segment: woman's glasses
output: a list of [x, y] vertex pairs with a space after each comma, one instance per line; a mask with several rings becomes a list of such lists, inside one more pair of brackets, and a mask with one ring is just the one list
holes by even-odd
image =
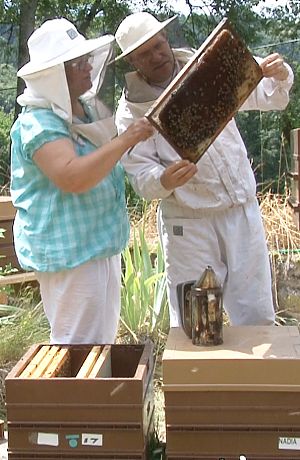
[[94, 58], [94, 56], [89, 54], [78, 58], [65, 62], [65, 65], [75, 68], [80, 71], [81, 71], [85, 69], [87, 64], [88, 64], [92, 65]]

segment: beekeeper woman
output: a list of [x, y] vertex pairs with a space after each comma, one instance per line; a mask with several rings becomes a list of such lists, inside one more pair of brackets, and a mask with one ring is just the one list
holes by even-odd
[[28, 41], [30, 61], [19, 70], [18, 76], [23, 78], [27, 87], [17, 101], [23, 108], [11, 131], [12, 148], [11, 157], [11, 192], [13, 203], [17, 210], [14, 226], [14, 239], [16, 252], [21, 266], [26, 270], [34, 270], [39, 281], [44, 309], [51, 328], [50, 343], [113, 343], [116, 336], [120, 311], [120, 253], [127, 243], [129, 226], [125, 203], [123, 173], [119, 160], [127, 149], [150, 136], [153, 130], [146, 119], [140, 119], [117, 138], [112, 117], [108, 117], [107, 110], [103, 119], [91, 120], [91, 114], [96, 110], [89, 110], [81, 95], [88, 94], [91, 102], [92, 96], [99, 90], [108, 62], [111, 58], [113, 37], [105, 36], [91, 40], [86, 40], [68, 20], [62, 18], [47, 21], [31, 35]]

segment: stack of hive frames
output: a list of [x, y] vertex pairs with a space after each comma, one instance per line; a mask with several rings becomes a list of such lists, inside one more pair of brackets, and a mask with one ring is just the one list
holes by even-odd
[[291, 193], [288, 201], [294, 212], [294, 219], [296, 227], [300, 230], [300, 128], [297, 128], [290, 131], [290, 136], [291, 154], [292, 152], [291, 161], [291, 166], [288, 175], [290, 179], [291, 183], [290, 187], [291, 189]]
[[196, 347], [180, 328], [171, 328], [163, 357], [163, 385], [165, 404], [167, 460], [210, 460], [214, 459], [234, 460], [243, 455], [249, 460], [300, 459], [300, 337], [297, 327], [256, 326], [224, 327], [224, 344], [213, 347]]
[[8, 430], [8, 449], [9, 459], [85, 459], [89, 458], [106, 459], [134, 459], [145, 460], [147, 456], [147, 447], [153, 426], [153, 396], [152, 391], [153, 357], [153, 344], [149, 342], [144, 345], [73, 345], [61, 346], [42, 344], [34, 345], [17, 364], [6, 378], [6, 395]]
[[12, 203], [11, 197], [7, 196], [0, 196], [0, 228], [4, 230], [3, 237], [4, 238], [0, 238], [0, 244], [1, 266], [10, 265], [14, 268], [17, 268], [18, 270], [23, 271], [19, 264], [15, 251], [14, 247], [13, 236], [13, 224], [16, 212], [16, 210]]
[[153, 105], [146, 115], [150, 122], [154, 125], [173, 147], [181, 157], [196, 163], [229, 121], [235, 114], [262, 78], [262, 72], [258, 64], [232, 27], [226, 18], [215, 29], [191, 59]]

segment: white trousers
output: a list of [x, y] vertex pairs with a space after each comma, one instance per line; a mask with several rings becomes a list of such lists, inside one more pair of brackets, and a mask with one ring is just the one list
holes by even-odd
[[176, 289], [177, 284], [187, 281], [199, 279], [207, 265], [211, 265], [215, 272], [223, 288], [223, 305], [232, 325], [266, 325], [274, 323], [275, 317], [272, 296], [271, 271], [264, 231], [258, 203], [256, 199], [244, 205], [233, 207], [224, 211], [196, 210], [186, 209], [162, 200], [158, 213], [158, 226], [166, 264], [170, 318], [170, 327], [177, 327], [181, 325], [181, 320]]
[[118, 328], [120, 312], [121, 266], [121, 259], [119, 254], [110, 258], [93, 260], [72, 269], [53, 273], [36, 272], [36, 276], [39, 281], [44, 310], [51, 327], [50, 342], [58, 344], [105, 344], [114, 343]]

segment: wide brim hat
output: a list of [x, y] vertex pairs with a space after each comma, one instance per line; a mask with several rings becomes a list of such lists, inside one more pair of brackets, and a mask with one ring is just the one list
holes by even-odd
[[153, 37], [162, 30], [170, 23], [176, 19], [177, 15], [174, 16], [166, 20], [161, 22], [149, 13], [145, 12], [141, 12], [137, 13], [134, 13], [126, 17], [121, 23], [116, 31], [115, 36], [117, 43], [121, 49], [122, 53], [114, 59], [116, 61], [128, 55]]
[[105, 35], [96, 39], [87, 39], [77, 31], [76, 27], [70, 22], [64, 18], [59, 18], [46, 21], [37, 30], [33, 32], [28, 41], [28, 46], [30, 58], [29, 62], [19, 69], [17, 74], [20, 78], [49, 68], [84, 55], [95, 52], [96, 50], [113, 42], [115, 38], [111, 35]]

